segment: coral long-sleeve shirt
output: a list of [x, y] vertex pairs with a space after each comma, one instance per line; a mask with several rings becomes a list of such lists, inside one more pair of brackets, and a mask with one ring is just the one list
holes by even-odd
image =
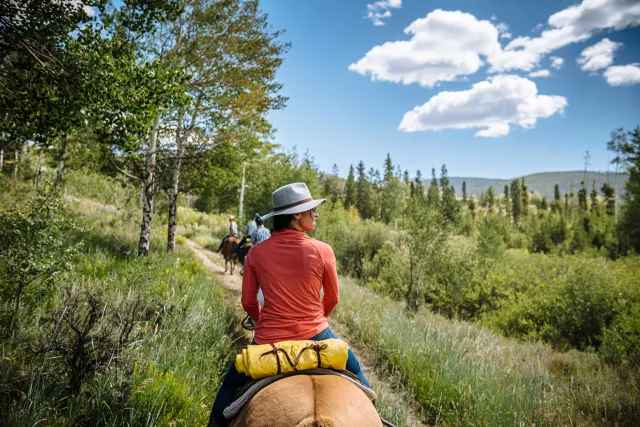
[[[255, 246], [250, 252], [245, 263], [242, 287], [242, 304], [245, 310], [256, 322], [254, 341], [259, 344], [274, 343], [280, 341], [309, 339], [328, 327], [327, 318], [339, 302], [339, 286], [334, 252], [329, 245], [309, 237], [305, 232], [287, 229], [275, 233], [268, 239]], [[264, 305], [261, 310], [257, 297], [258, 289], [262, 290], [264, 298]], [[321, 291], [325, 292], [321, 298]]]

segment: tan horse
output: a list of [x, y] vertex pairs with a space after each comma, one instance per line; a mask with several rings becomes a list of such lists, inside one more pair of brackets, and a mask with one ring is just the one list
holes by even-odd
[[224, 243], [222, 250], [222, 254], [225, 260], [225, 274], [228, 269], [228, 264], [230, 264], [230, 274], [233, 275], [233, 273], [236, 261], [233, 259], [233, 255], [240, 240], [235, 237], [229, 237]]
[[231, 423], [232, 427], [246, 426], [251, 427], [329, 427], [346, 426], [367, 427], [371, 426], [380, 427], [382, 423], [376, 409], [363, 391], [348, 380], [335, 375], [295, 375], [275, 382], [264, 388], [253, 397]]

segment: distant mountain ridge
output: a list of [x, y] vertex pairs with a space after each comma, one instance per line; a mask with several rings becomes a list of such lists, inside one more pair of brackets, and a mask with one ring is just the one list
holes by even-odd
[[[536, 192], [550, 200], [554, 198], [554, 187], [556, 183], [559, 184], [560, 190], [563, 194], [569, 191], [573, 182], [576, 194], [580, 187], [585, 175], [584, 171], [568, 171], [566, 172], [547, 172], [525, 175], [526, 181], [530, 191]], [[509, 185], [512, 179], [500, 179], [465, 177], [451, 177], [450, 180], [455, 189], [458, 196], [462, 197], [462, 183], [466, 181], [467, 195], [479, 196], [481, 193], [485, 193], [491, 184], [497, 196], [503, 194], [505, 185]], [[616, 179], [616, 173], [596, 172], [587, 172], [586, 177], [586, 186], [588, 191], [591, 191], [593, 181], [596, 180], [596, 187], [599, 193], [604, 183], [608, 182], [614, 187]], [[628, 178], [627, 174], [619, 173], [617, 185], [620, 193], [624, 192], [624, 185]], [[423, 180], [424, 186], [430, 186], [431, 179]]]

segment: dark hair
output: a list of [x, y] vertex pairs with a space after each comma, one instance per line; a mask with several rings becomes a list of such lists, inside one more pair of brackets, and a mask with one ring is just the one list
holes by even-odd
[[256, 224], [256, 225], [260, 226], [264, 224], [264, 222], [262, 218], [258, 216], [255, 220]]
[[293, 215], [291, 214], [287, 214], [283, 215], [277, 215], [273, 217], [273, 228], [275, 232], [281, 231], [287, 228], [293, 219]]

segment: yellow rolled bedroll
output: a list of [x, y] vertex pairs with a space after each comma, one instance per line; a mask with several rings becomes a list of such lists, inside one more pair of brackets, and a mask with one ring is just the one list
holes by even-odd
[[285, 341], [272, 344], [250, 345], [236, 356], [235, 366], [238, 371], [252, 378], [257, 379], [288, 372], [319, 368], [327, 368], [345, 371], [349, 347], [347, 343], [339, 339], [328, 339], [320, 341], [305, 340], [301, 341]]

